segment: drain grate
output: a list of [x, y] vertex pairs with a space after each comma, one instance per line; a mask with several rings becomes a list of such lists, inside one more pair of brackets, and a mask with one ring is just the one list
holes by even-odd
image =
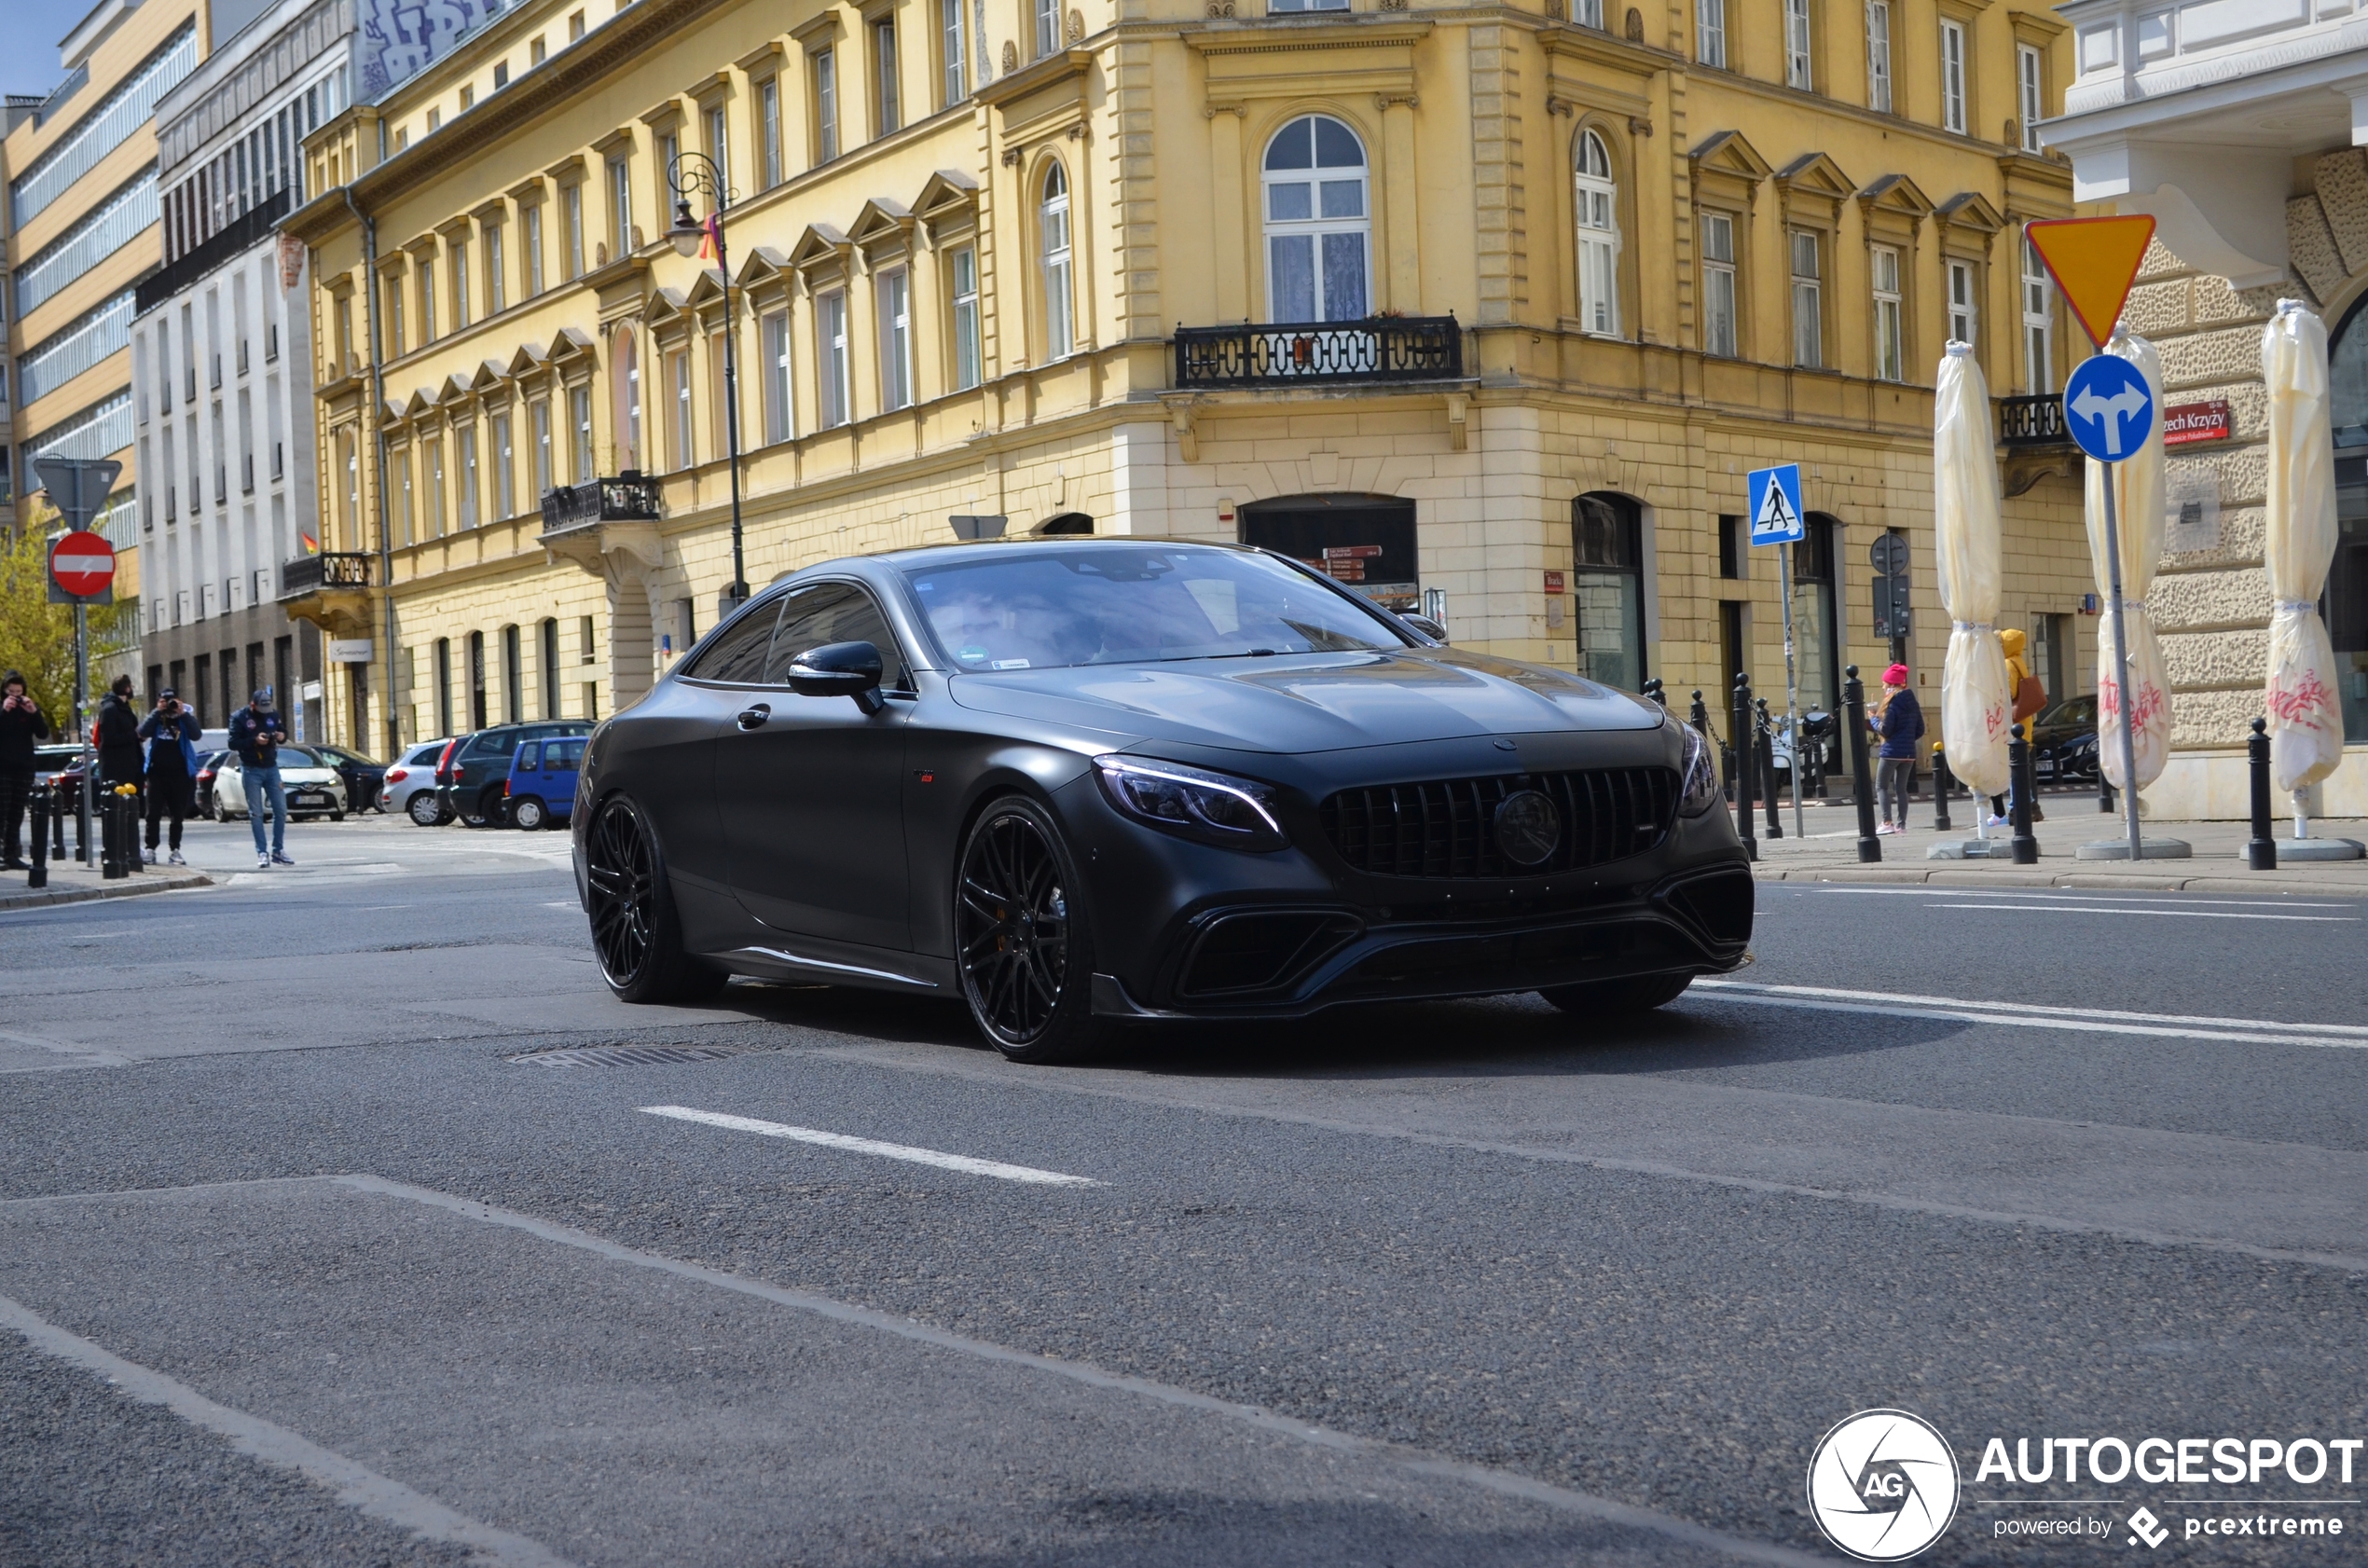
[[673, 1065], [714, 1061], [749, 1053], [763, 1047], [694, 1046], [611, 1046], [557, 1049], [530, 1052], [507, 1058], [513, 1064], [552, 1066], [606, 1066]]

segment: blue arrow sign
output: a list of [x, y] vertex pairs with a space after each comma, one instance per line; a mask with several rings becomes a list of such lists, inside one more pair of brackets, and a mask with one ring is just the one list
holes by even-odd
[[1798, 464], [1784, 464], [1748, 472], [1749, 543], [1755, 546], [1801, 542], [1806, 535]]
[[2134, 456], [2154, 431], [2156, 413], [2154, 397], [2142, 373], [2130, 362], [2112, 354], [2099, 353], [2079, 364], [2068, 379], [2063, 398], [2067, 425], [2075, 442], [2087, 456], [2101, 462], [2117, 462]]

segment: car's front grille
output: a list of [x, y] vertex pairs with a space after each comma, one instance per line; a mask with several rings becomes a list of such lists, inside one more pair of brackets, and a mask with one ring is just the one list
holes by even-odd
[[[1356, 870], [1381, 875], [1432, 878], [1471, 878], [1552, 874], [1610, 862], [1654, 848], [1673, 824], [1680, 777], [1668, 767], [1639, 767], [1432, 781], [1347, 790], [1328, 797], [1319, 807], [1324, 830], [1334, 850]], [[1541, 792], [1556, 808], [1562, 829], [1554, 851], [1539, 865], [1517, 865], [1502, 853], [1494, 829], [1497, 808], [1508, 795], [1524, 788]]]

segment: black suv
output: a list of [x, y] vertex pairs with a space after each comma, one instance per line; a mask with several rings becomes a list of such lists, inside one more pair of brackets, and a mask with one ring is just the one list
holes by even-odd
[[504, 791], [514, 752], [527, 740], [590, 735], [594, 725], [590, 721], [551, 721], [497, 726], [454, 738], [438, 761], [435, 775], [437, 800], [450, 818], [455, 817], [470, 828], [498, 825], [505, 820]]

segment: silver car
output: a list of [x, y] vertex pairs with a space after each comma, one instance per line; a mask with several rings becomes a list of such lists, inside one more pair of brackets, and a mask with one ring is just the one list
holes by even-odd
[[[344, 780], [330, 760], [300, 745], [284, 744], [278, 748], [281, 777], [291, 818], [327, 815], [332, 820], [341, 820], [348, 807]], [[212, 817], [220, 823], [249, 816], [241, 757], [234, 751], [225, 753], [216, 765], [212, 792]]]
[[404, 813], [418, 826], [434, 827], [447, 819], [435, 789], [435, 765], [449, 736], [414, 745], [387, 767], [378, 804], [380, 810], [388, 814]]

